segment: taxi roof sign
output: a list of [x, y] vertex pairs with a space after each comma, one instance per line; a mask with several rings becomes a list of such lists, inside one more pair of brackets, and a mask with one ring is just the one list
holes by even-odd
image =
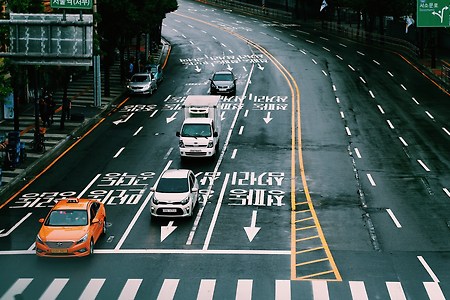
[[93, 5], [93, 0], [51, 0], [50, 3], [51, 8], [76, 9], [92, 9]]
[[450, 5], [448, 0], [417, 0], [417, 27], [450, 27]]

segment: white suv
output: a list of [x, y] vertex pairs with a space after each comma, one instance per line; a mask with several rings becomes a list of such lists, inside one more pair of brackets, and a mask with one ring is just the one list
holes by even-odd
[[193, 215], [193, 211], [199, 199], [199, 187], [198, 182], [193, 172], [187, 169], [170, 169], [163, 172], [155, 186], [150, 190], [154, 193], [151, 199], [150, 209], [151, 215], [157, 217], [187, 217]]

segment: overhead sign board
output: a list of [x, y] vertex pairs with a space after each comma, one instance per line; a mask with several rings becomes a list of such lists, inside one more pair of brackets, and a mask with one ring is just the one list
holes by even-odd
[[450, 2], [447, 0], [417, 0], [417, 27], [450, 27]]
[[92, 65], [93, 48], [93, 14], [84, 14], [81, 21], [79, 14], [21, 14], [11, 13], [9, 20], [0, 20], [0, 25], [10, 25], [9, 38], [11, 44], [7, 48], [7, 52], [0, 53], [1, 57], [9, 57], [14, 63], [26, 65], [55, 65], [78, 66], [88, 66]]
[[92, 9], [93, 4], [93, 0], [51, 0], [50, 3], [51, 8], [55, 8], [74, 9]]

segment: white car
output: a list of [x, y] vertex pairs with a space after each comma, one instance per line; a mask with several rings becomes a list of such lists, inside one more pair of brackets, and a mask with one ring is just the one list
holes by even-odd
[[187, 169], [169, 169], [163, 172], [155, 186], [150, 190], [154, 193], [151, 200], [150, 209], [151, 215], [157, 217], [189, 217], [193, 215], [193, 211], [199, 199], [199, 186], [198, 181], [192, 171]]
[[152, 95], [155, 90], [156, 92], [157, 86], [156, 80], [154, 77], [151, 73], [135, 73], [131, 78], [127, 85], [128, 91], [132, 94], [148, 94]]

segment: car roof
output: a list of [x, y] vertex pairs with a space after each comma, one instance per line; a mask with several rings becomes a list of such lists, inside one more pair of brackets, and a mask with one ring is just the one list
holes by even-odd
[[165, 171], [164, 172], [161, 177], [162, 178], [187, 178], [189, 173], [192, 172], [191, 170], [187, 169], [169, 169]]
[[94, 200], [86, 199], [69, 198], [67, 199], [63, 199], [58, 201], [56, 205], [53, 208], [53, 210], [68, 209], [86, 209], [89, 203]]
[[213, 74], [233, 74], [233, 72], [228, 70], [224, 70], [220, 71], [217, 71]]

